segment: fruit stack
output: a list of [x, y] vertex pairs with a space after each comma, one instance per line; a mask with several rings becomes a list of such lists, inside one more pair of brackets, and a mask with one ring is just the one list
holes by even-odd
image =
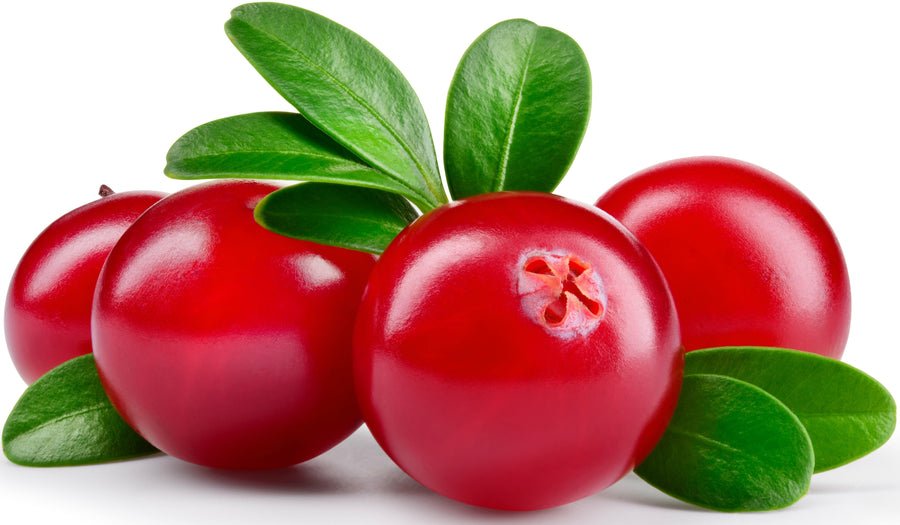
[[411, 477], [440, 494], [468, 504], [499, 509], [528, 510], [559, 506], [599, 492], [633, 470], [651, 485], [688, 503], [723, 511], [771, 510], [789, 506], [806, 494], [813, 473], [839, 467], [880, 447], [894, 431], [897, 407], [885, 387], [840, 359], [849, 334], [850, 292], [846, 264], [834, 233], [815, 206], [791, 184], [756, 165], [721, 157], [686, 158], [654, 166], [620, 181], [591, 204], [552, 194], [576, 155], [589, 121], [591, 86], [589, 64], [577, 43], [560, 31], [517, 19], [499, 23], [478, 37], [460, 60], [447, 97], [442, 176], [429, 126], [418, 97], [396, 67], [367, 41], [333, 21], [294, 6], [265, 3], [237, 7], [225, 27], [230, 39], [259, 72], [298, 111], [243, 114], [203, 124], [180, 137], [168, 151], [166, 174], [177, 179], [213, 179], [167, 196], [149, 192], [111, 193], [62, 217], [36, 239], [12, 277], [4, 325], [12, 359], [29, 386], [5, 423], [2, 445], [9, 460], [25, 465], [77, 465], [163, 452], [194, 464], [226, 469], [269, 469], [294, 465], [324, 453], [365, 424], [378, 444]]

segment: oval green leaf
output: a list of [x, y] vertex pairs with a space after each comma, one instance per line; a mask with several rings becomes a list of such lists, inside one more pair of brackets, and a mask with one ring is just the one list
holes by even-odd
[[167, 155], [166, 175], [178, 179], [239, 178], [315, 181], [375, 188], [404, 195], [420, 205], [428, 206], [430, 202], [422, 200], [418, 193], [382, 172], [364, 163], [313, 125], [301, 115], [295, 113], [275, 112], [261, 112], [234, 116], [206, 123], [186, 133], [172, 145]]
[[9, 460], [20, 465], [40, 467], [81, 465], [123, 460], [152, 454], [159, 452], [129, 427], [116, 411], [102, 388], [92, 353], [62, 363], [29, 386], [12, 410], [3, 428], [2, 439], [4, 452]]
[[688, 503], [710, 509], [729, 512], [773, 510], [790, 506], [807, 493], [813, 470], [813, 450], [802, 424], [781, 402], [757, 387], [729, 377], [710, 375], [685, 376], [679, 401], [669, 426], [654, 450], [635, 470], [640, 477], [663, 492]]
[[291, 186], [275, 191], [260, 201], [255, 210], [257, 221], [267, 229], [289, 237], [376, 254], [380, 254], [401, 230], [417, 218], [418, 214], [408, 201], [398, 195], [374, 189], [347, 187], [311, 182]]
[[688, 352], [685, 362], [685, 374], [715, 374], [729, 376], [755, 385], [777, 398], [796, 414], [808, 432], [815, 451], [815, 472], [821, 472], [847, 464], [877, 449], [889, 439], [896, 425], [896, 403], [886, 388], [870, 376], [844, 362], [810, 353], [787, 349], [750, 347], [724, 347]]
[[499, 23], [480, 36], [465, 53], [454, 76], [448, 96], [445, 120], [444, 161], [450, 194], [456, 199], [476, 194], [508, 190], [553, 191], [572, 163], [588, 125], [591, 99], [591, 78], [587, 59], [577, 43], [562, 32], [519, 19]]
[[352, 31], [322, 16], [300, 8], [276, 3], [252, 3], [235, 8], [224, 29], [234, 44], [265, 79], [303, 115], [332, 138], [368, 163], [418, 195], [417, 200], [428, 203], [427, 210], [447, 201], [441, 182], [431, 131], [419, 99], [406, 79], [390, 61], [370, 43]]

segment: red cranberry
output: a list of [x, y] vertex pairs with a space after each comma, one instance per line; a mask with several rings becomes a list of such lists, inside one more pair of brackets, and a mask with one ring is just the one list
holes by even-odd
[[625, 475], [647, 455], [665, 429], [679, 394], [683, 361], [676, 314], [665, 280], [647, 250], [617, 222], [598, 209], [548, 194], [515, 192], [474, 196], [434, 210], [403, 231], [385, 251], [373, 271], [357, 319], [354, 342], [355, 376], [365, 421], [384, 450], [407, 473], [432, 490], [459, 501], [492, 508], [526, 510], [561, 505], [599, 491]]
[[236, 469], [269, 469], [296, 464], [324, 452], [352, 433], [362, 423], [352, 384], [351, 338], [354, 315], [375, 256], [283, 237], [258, 226], [253, 217], [254, 205], [278, 186], [247, 181], [227, 180], [197, 185], [169, 196], [135, 222], [112, 251], [98, 282], [93, 311], [93, 333], [97, 366], [108, 394], [121, 415], [148, 441], [170, 455], [200, 465]]
[[105, 187], [101, 191], [103, 197], [69, 212], [48, 226], [30, 245], [14, 272], [8, 292], [5, 311], [5, 332], [7, 345], [15, 367], [24, 380], [30, 384], [51, 369], [68, 360], [91, 352], [90, 320], [91, 302], [99, 273], [108, 254], [121, 235], [136, 218], [166, 194], [156, 192], [140, 191], [113, 193]]
[[619, 183], [598, 200], [596, 205], [618, 219], [648, 247], [667, 278], [680, 316], [682, 336], [687, 350], [723, 346], [762, 346], [792, 348], [840, 359], [848, 338], [851, 306], [848, 272], [838, 241], [823, 216], [803, 194], [778, 176], [752, 164], [726, 158], [704, 157], [672, 161], [648, 168]]

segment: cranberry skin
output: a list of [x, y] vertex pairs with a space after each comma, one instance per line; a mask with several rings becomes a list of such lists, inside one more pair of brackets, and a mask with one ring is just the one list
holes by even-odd
[[92, 318], [95, 355], [100, 378], [115, 407], [129, 424], [152, 444], [172, 456], [204, 466], [234, 469], [265, 469], [291, 466], [324, 452], [352, 433], [362, 423], [352, 384], [352, 330], [355, 312], [375, 257], [368, 254], [288, 238], [265, 230], [254, 221], [253, 207], [277, 185], [231, 180], [201, 184], [172, 194], [135, 222], [112, 251], [98, 281]]
[[596, 205], [618, 219], [648, 247], [665, 274], [677, 305], [686, 350], [737, 345], [780, 347], [802, 350], [840, 359], [848, 338], [851, 308], [850, 286], [846, 264], [836, 237], [822, 215], [804, 195], [778, 176], [757, 166], [728, 158], [700, 157], [677, 160], [653, 166], [622, 181], [599, 199]]
[[529, 510], [561, 505], [602, 490], [625, 475], [648, 454], [665, 429], [678, 398], [683, 370], [683, 358], [674, 304], [661, 273], [645, 248], [611, 217], [593, 207], [548, 194], [513, 192], [481, 195], [457, 201], [428, 213], [402, 232], [383, 253], [372, 274], [357, 317], [354, 341], [354, 372], [364, 420], [383, 449], [408, 474], [430, 489], [461, 502], [498, 509]]
[[122, 234], [140, 214], [163, 197], [164, 193], [144, 191], [134, 191], [110, 194], [71, 211], [50, 224], [29, 246], [15, 270], [8, 290], [4, 318], [6, 342], [15, 368], [28, 385], [53, 368], [68, 360], [91, 352], [90, 316], [93, 293], [102, 265], [113, 246]]

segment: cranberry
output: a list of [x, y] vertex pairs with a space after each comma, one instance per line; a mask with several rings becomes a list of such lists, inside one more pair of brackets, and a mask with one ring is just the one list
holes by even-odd
[[840, 359], [848, 338], [850, 315], [850, 289], [847, 269], [838, 241], [823, 216], [803, 194], [778, 176], [752, 164], [726, 158], [704, 157], [677, 160], [648, 168], [619, 183], [599, 199], [595, 204], [618, 219], [647, 246], [667, 277], [680, 316], [682, 336], [687, 350], [736, 345], [786, 347]]
[[354, 315], [375, 257], [368, 254], [287, 238], [265, 230], [253, 220], [254, 205], [278, 186], [248, 181], [227, 180], [201, 184], [170, 195], [135, 222], [112, 251], [99, 279], [93, 308], [93, 331], [96, 361], [103, 385], [120, 414], [148, 441], [169, 455], [201, 465], [237, 469], [263, 469], [290, 466], [315, 456], [337, 444], [362, 424], [352, 384], [351, 338]]
[[371, 432], [390, 457], [412, 477], [438, 493], [469, 504], [502, 509], [528, 510], [562, 505], [601, 490], [625, 475], [649, 453], [668, 423], [680, 389], [683, 359], [675, 309], [663, 276], [645, 248], [617, 222], [596, 208], [544, 193], [510, 192], [474, 196], [439, 208], [418, 219], [392, 242], [374, 268], [358, 314], [354, 340], [354, 368], [361, 408]]
[[90, 313], [94, 289], [102, 266], [108, 254], [121, 235], [140, 214], [163, 197], [163, 193], [144, 191], [113, 193], [105, 186], [101, 190], [101, 198], [71, 211], [50, 224], [29, 246], [14, 272], [8, 291], [5, 312], [5, 334], [8, 348], [15, 367], [24, 380], [30, 384], [54, 367], [68, 360], [91, 352]]

